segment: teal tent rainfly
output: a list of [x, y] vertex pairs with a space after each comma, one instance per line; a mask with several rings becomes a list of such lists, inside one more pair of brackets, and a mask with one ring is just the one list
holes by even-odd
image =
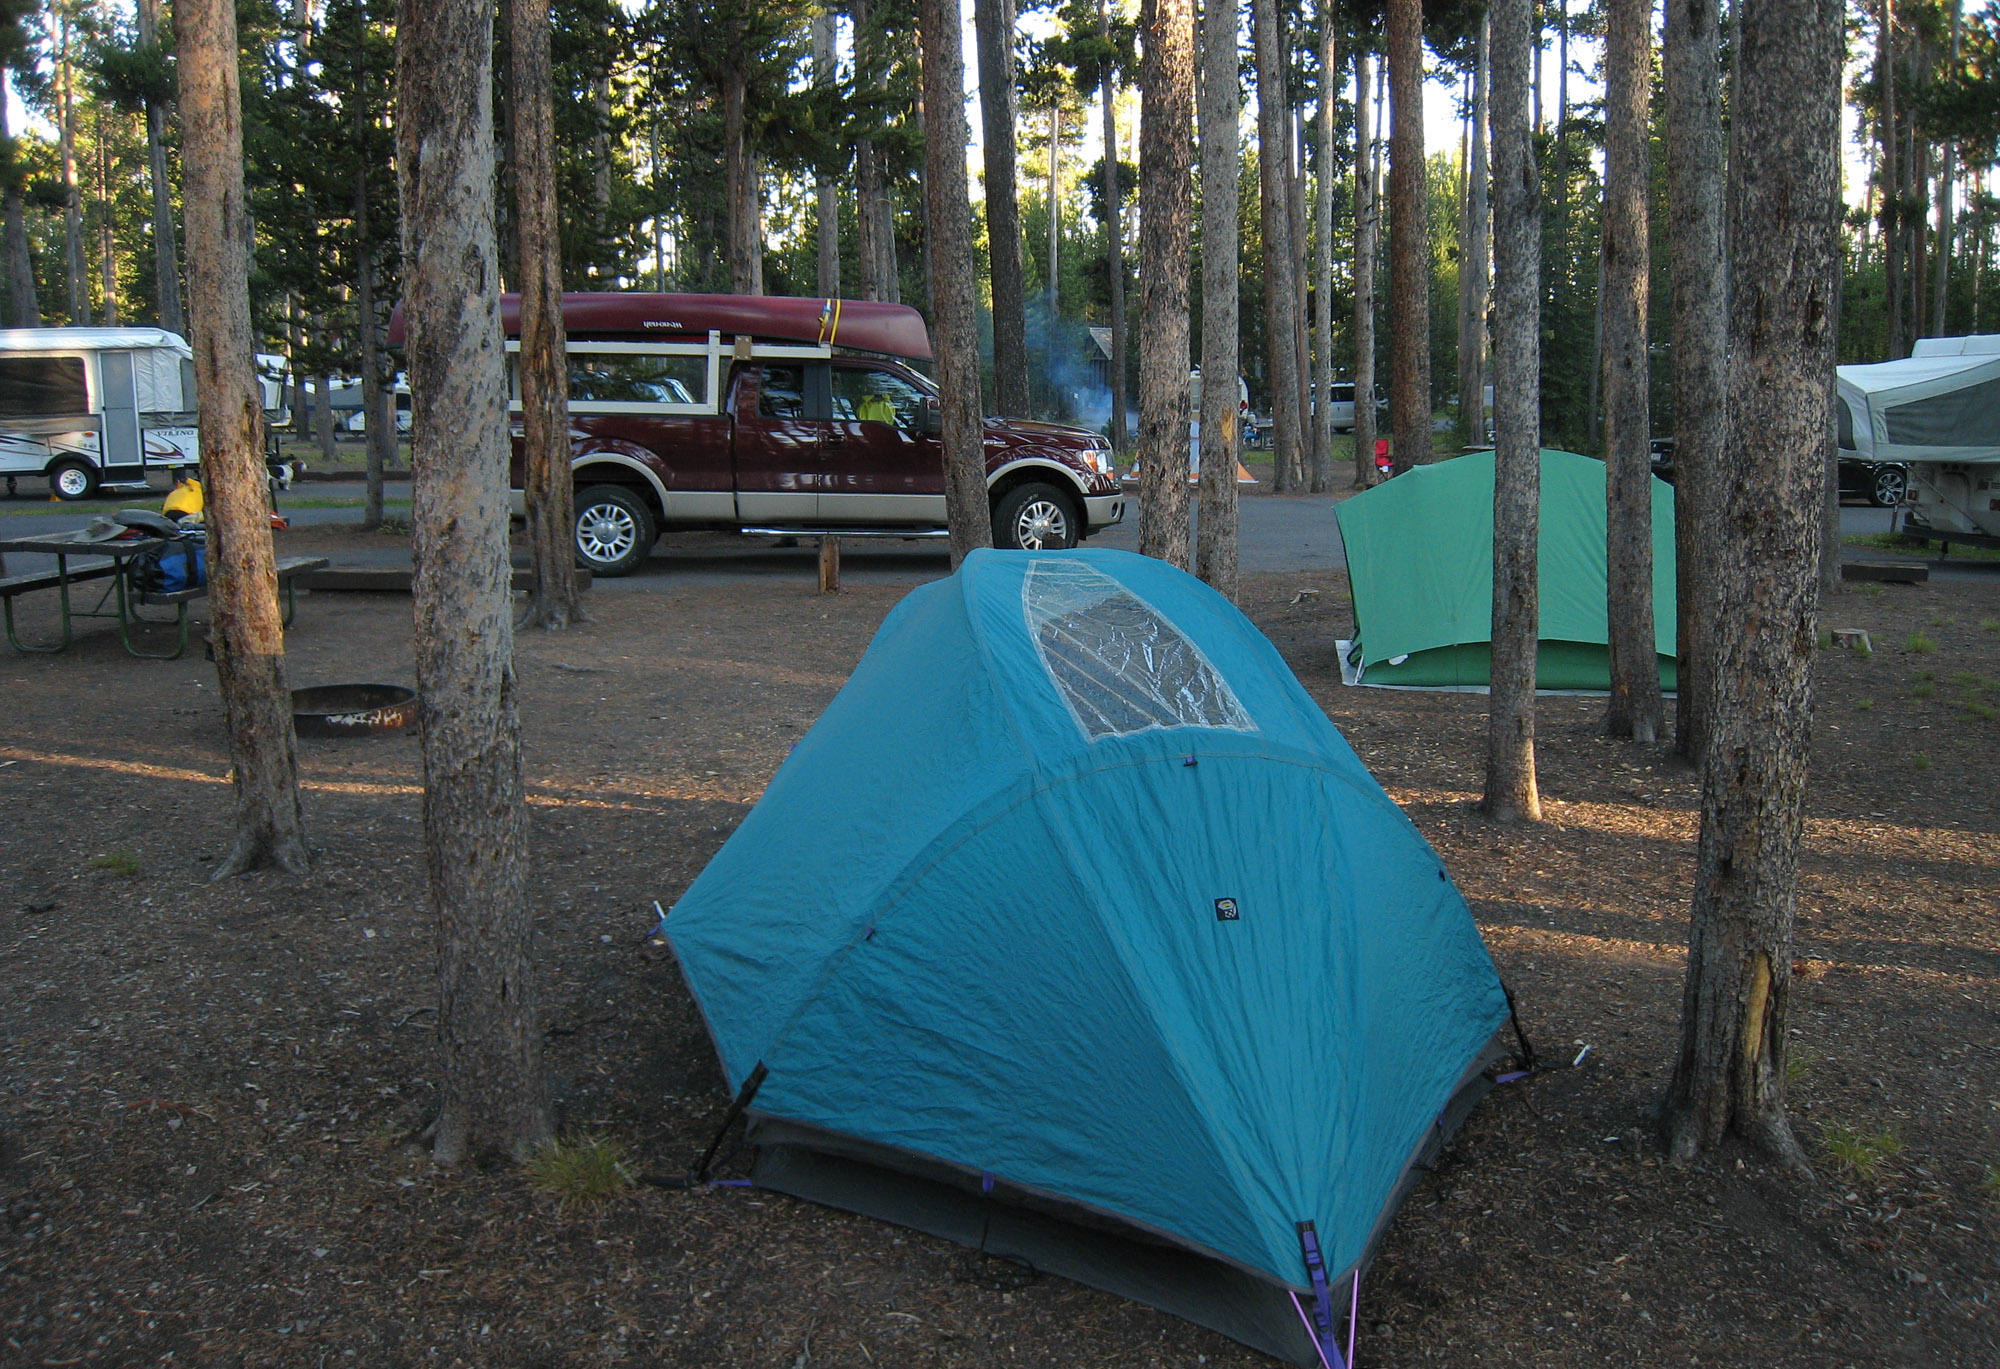
[[789, 757], [758, 804], [665, 919], [664, 928], [746, 1116], [756, 1184], [914, 1227], [1158, 1306], [1301, 1365], [1337, 1365], [1358, 1277], [1418, 1169], [1485, 1090], [1509, 1014], [1504, 992], [1464, 900], [1434, 853], [1251, 623], [1219, 594], [1162, 561], [1114, 551], [973, 552], [954, 576], [916, 590], [891, 613], [849, 681]]

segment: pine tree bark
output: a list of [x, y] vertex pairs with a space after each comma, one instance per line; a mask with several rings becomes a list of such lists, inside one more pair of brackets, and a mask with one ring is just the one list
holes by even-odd
[[1062, 216], [1060, 185], [1060, 155], [1062, 131], [1062, 111], [1059, 97], [1050, 107], [1049, 159], [1047, 196], [1048, 212], [1048, 227], [1044, 349], [1052, 361], [1054, 352], [1060, 305], [1060, 279], [1059, 275]]
[[[857, 205], [857, 239], [862, 277], [861, 288], [862, 298], [900, 303], [900, 279], [892, 207], [885, 179], [887, 171], [886, 155], [875, 139], [864, 132], [856, 147]], [[851, 0], [849, 8], [854, 30], [854, 58], [857, 84], [866, 89], [875, 89], [883, 79], [879, 54], [880, 38], [871, 25], [869, 0]]]
[[[835, 180], [825, 167], [820, 167], [815, 178], [817, 291], [822, 298], [837, 298], [840, 294], [839, 206], [838, 189]], [[816, 86], [828, 92], [837, 84], [837, 15], [829, 8], [815, 15], [812, 21], [813, 77]]]
[[1191, 248], [1195, 19], [1192, 0], [1142, 0], [1140, 20], [1142, 33], [1140, 163], [1140, 330], [1146, 341], [1139, 360], [1139, 460], [1140, 466], [1139, 551], [1188, 570], [1191, 562], [1188, 490]]
[[1340, 79], [1337, 58], [1337, 17], [1331, 0], [1321, 0], [1319, 7], [1321, 84], [1317, 122], [1318, 195], [1314, 237], [1314, 331], [1318, 346], [1314, 354], [1311, 393], [1318, 398], [1313, 411], [1314, 453], [1311, 487], [1315, 493], [1331, 492], [1333, 485], [1333, 429], [1331, 404], [1333, 319], [1333, 222], [1334, 214], [1333, 169], [1335, 165], [1335, 102]]
[[494, 221], [491, 95], [492, 5], [490, 0], [400, 0], [397, 35], [397, 162], [401, 196], [408, 367], [414, 402], [413, 581], [424, 781], [424, 826], [430, 905], [436, 922], [440, 988], [438, 1010], [443, 1076], [439, 1114], [431, 1130], [433, 1157], [447, 1166], [492, 1154], [520, 1158], [548, 1140], [552, 1132], [526, 893], [526, 833], [510, 606], [505, 393]]
[[72, 34], [67, 13], [58, 18], [57, 80], [58, 84], [58, 145], [64, 205], [66, 283], [68, 294], [68, 323], [73, 326], [89, 326], [91, 322], [79, 187], [76, 173], [74, 71], [70, 50]]
[[1793, 929], [1812, 714], [1811, 664], [1817, 636], [1818, 490], [1831, 417], [1826, 391], [1834, 360], [1834, 292], [1839, 266], [1839, 120], [1843, 11], [1839, 0], [1743, 0], [1740, 80], [1732, 115], [1741, 145], [1760, 152], [1730, 163], [1730, 235], [1734, 250], [1729, 371], [1730, 462], [1719, 470], [1703, 544], [1713, 551], [1715, 630], [1706, 678], [1709, 707], [1681, 1047], [1665, 1103], [1670, 1156], [1686, 1162], [1734, 1133], [1805, 1169], [1784, 1108]]
[[[1124, 246], [1117, 127], [1115, 112], [1116, 68], [1107, 62], [1100, 85], [1104, 149], [1104, 187], [1107, 210], [1106, 226], [1108, 288], [1112, 345], [1110, 370], [1111, 442], [1115, 451], [1123, 453], [1129, 446], [1126, 396], [1127, 346]], [[1100, 36], [1110, 42], [1109, 14], [1106, 0], [1097, 0]]]
[[[169, 176], [165, 142], [166, 109], [159, 101], [147, 100], [145, 109], [153, 217], [156, 304], [161, 328], [185, 336], [186, 322], [181, 286], [178, 249], [172, 206], [172, 187]], [[158, 41], [158, 0], [140, 0], [137, 6], [138, 34], [141, 45], [151, 49]]]
[[1386, 39], [1391, 107], [1389, 187], [1391, 295], [1390, 396], [1395, 469], [1400, 473], [1431, 460], [1430, 287], [1427, 193], [1424, 164], [1422, 0], [1387, 0]]
[[1294, 275], [1287, 170], [1289, 159], [1289, 108], [1285, 98], [1285, 54], [1280, 33], [1277, 0], [1252, 0], [1253, 36], [1258, 85], [1258, 149], [1261, 235], [1265, 301], [1266, 349], [1272, 420], [1272, 447], [1275, 491], [1288, 494], [1299, 487], [1301, 472], [1301, 440], [1300, 381], [1296, 343], [1297, 313], [1300, 303], [1291, 284]]
[[357, 201], [356, 290], [357, 318], [362, 360], [361, 383], [366, 449], [362, 530], [379, 529], [384, 517], [384, 482], [389, 462], [385, 447], [392, 453], [396, 438], [392, 390], [385, 381], [377, 321], [378, 309], [375, 294], [375, 252], [369, 237], [365, 184]]
[[1881, 196], [1880, 207], [1889, 329], [1889, 360], [1906, 357], [1910, 345], [1905, 331], [1904, 230], [1902, 214], [1902, 184], [1899, 162], [1900, 127], [1897, 115], [1895, 17], [1894, 0], [1879, 0], [1877, 66], [1880, 88], [1879, 121]]
[[755, 294], [754, 259], [761, 250], [750, 215], [752, 170], [747, 143], [745, 102], [747, 89], [747, 75], [739, 64], [725, 75], [723, 94], [725, 161], [725, 197], [728, 211], [727, 246], [731, 293], [741, 295]]
[[1535, 0], [1494, 0], [1485, 44], [1490, 54], [1493, 193], [1495, 459], [1493, 592], [1488, 736], [1483, 810], [1498, 821], [1540, 821], [1535, 749], [1535, 686], [1538, 651], [1538, 594], [1541, 198], [1530, 111], [1530, 74]]
[[1488, 341], [1489, 182], [1486, 131], [1488, 120], [1488, 69], [1490, 61], [1490, 38], [1486, 27], [1482, 25], [1473, 75], [1472, 114], [1469, 143], [1465, 249], [1460, 265], [1459, 354], [1459, 427], [1462, 446], [1481, 446], [1486, 440], [1484, 391]]
[[1701, 754], [1705, 641], [1715, 613], [1707, 607], [1709, 553], [1697, 541], [1700, 530], [1711, 525], [1706, 503], [1714, 472], [1721, 466], [1727, 433], [1726, 386], [1727, 284], [1722, 247], [1724, 144], [1721, 119], [1720, 18], [1718, 0], [1666, 0], [1662, 57], [1667, 116], [1667, 175], [1672, 216], [1675, 479], [1678, 650], [1675, 753], [1693, 763]]
[[1355, 311], [1354, 318], [1355, 360], [1354, 487], [1363, 488], [1375, 479], [1374, 449], [1377, 438], [1377, 412], [1375, 403], [1376, 295], [1376, 266], [1379, 217], [1374, 125], [1373, 64], [1366, 48], [1356, 47], [1356, 168], [1354, 270]]
[[940, 397], [948, 530], [954, 571], [973, 549], [992, 546], [992, 522], [985, 477], [970, 201], [963, 157], [970, 138], [964, 117], [962, 35], [957, 0], [920, 0], [919, 15], [923, 94], [928, 119], [924, 187], [934, 343]]
[[182, 0], [178, 7], [179, 66], [194, 327], [193, 347], [208, 531], [209, 598], [217, 671], [227, 716], [236, 816], [233, 845], [212, 876], [217, 879], [268, 866], [298, 875], [308, 866], [296, 770], [296, 752], [263, 459], [263, 412], [255, 379], [249, 303], [250, 233], [243, 182], [242, 125], [235, 12], [232, 0]]
[[1319, 491], [1314, 472], [1322, 455], [1313, 440], [1314, 429], [1309, 417], [1312, 411], [1309, 319], [1311, 232], [1305, 206], [1306, 146], [1303, 104], [1288, 110], [1287, 203], [1292, 253], [1290, 261], [1290, 288], [1296, 305], [1293, 310], [1295, 371], [1298, 381], [1298, 410], [1300, 417], [1299, 467], [1294, 484], [1300, 490]]
[[1234, 602], [1239, 588], [1237, 467], [1239, 436], [1239, 293], [1240, 62], [1238, 0], [1206, 0], [1201, 13], [1201, 78], [1198, 115], [1202, 198], [1203, 341], [1201, 367], [1204, 378], [1200, 434], [1201, 469], [1195, 572], [1206, 583]]
[[574, 510], [565, 331], [562, 314], [562, 264], [556, 181], [549, 0], [508, 0], [511, 39], [509, 116], [515, 160], [516, 221], [520, 270], [520, 350], [518, 360], [524, 431], [524, 490], [533, 579], [523, 626], [560, 631], [584, 617], [575, 570]]
[[1017, 189], [1016, 152], [1017, 120], [1013, 45], [1014, 7], [1012, 0], [976, 0], [974, 11], [977, 44], [983, 140], [997, 412], [1025, 416], [1029, 411], [1022, 248]]
[[[40, 327], [42, 319], [25, 217], [23, 200], [18, 188], [10, 183], [0, 198], [0, 240], [4, 240], [5, 274], [7, 285], [7, 327]], [[4, 100], [0, 100], [0, 138], [10, 137]], [[10, 68], [0, 64], [0, 89], [4, 89], [9, 79]]]
[[1651, 40], [1649, 0], [1612, 0], [1607, 9], [1606, 76], [1606, 169], [1602, 243], [1605, 277], [1603, 304], [1605, 323], [1608, 656], [1610, 687], [1605, 726], [1608, 734], [1649, 744], [1657, 738], [1663, 713], [1654, 619], [1647, 316], [1650, 284], [1648, 110], [1650, 92]]

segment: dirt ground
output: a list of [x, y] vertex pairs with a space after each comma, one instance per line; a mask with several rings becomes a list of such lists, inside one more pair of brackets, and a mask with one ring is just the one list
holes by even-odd
[[[9, 721], [0, 748], [8, 853], [0, 886], [0, 1365], [578, 1365], [627, 1361], [685, 1366], [1252, 1366], [1263, 1357], [1178, 1320], [1052, 1277], [1000, 1281], [955, 1246], [755, 1190], [629, 1190], [599, 1209], [564, 1210], [515, 1171], [440, 1173], [405, 1139], [435, 1097], [433, 949], [423, 903], [415, 738], [301, 742], [314, 872], [206, 883], [229, 835], [227, 768], [212, 666], [132, 661], [99, 623], [67, 655], [0, 659]], [[1497, 831], [1475, 815], [1483, 698], [1342, 688], [1332, 643], [1349, 625], [1339, 576], [1270, 576], [1246, 585], [1245, 606], [1454, 871], [1538, 1044], [1582, 1066], [1496, 1091], [1407, 1203], [1362, 1291], [1362, 1365], [1993, 1366], [2000, 1363], [2000, 1019], [2000, 814], [2000, 583], [1846, 590], [1826, 605], [1825, 625], [1869, 629], [1875, 652], [1823, 652], [1796, 968], [1793, 1118], [1818, 1167], [1810, 1184], [1735, 1152], [1688, 1171], [1661, 1165], [1647, 1125], [1676, 1041], [1693, 831], [1694, 777], [1651, 751], [1599, 737], [1600, 700], [1541, 701], [1543, 828]], [[684, 1172], [725, 1106], [719, 1073], [673, 963], [648, 944], [655, 900], [671, 906], [839, 687], [900, 590], [869, 585], [821, 599], [803, 557], [798, 582], [594, 594], [595, 622], [566, 636], [525, 635], [518, 650], [548, 1046], [567, 1128], [621, 1139], [642, 1172]], [[321, 593], [304, 598], [290, 641], [293, 684], [413, 680], [407, 597]]]

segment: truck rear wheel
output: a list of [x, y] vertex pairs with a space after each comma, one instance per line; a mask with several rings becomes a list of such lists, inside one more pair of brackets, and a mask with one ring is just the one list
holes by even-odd
[[58, 464], [49, 471], [49, 479], [52, 492], [59, 500], [74, 501], [87, 498], [94, 494], [98, 483], [95, 470], [85, 462], [74, 460], [66, 460]]
[[993, 520], [994, 545], [999, 548], [1029, 550], [1060, 550], [1076, 547], [1081, 537], [1081, 523], [1073, 501], [1061, 491], [1051, 485], [1036, 483], [1017, 487], [1001, 497], [994, 509]]
[[644, 499], [625, 487], [601, 485], [583, 488], [575, 494], [574, 541], [579, 564], [597, 576], [614, 577], [630, 574], [645, 561], [657, 537], [657, 524]]

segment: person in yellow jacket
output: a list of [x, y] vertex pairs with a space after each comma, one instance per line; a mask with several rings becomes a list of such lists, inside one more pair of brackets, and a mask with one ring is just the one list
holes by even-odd
[[202, 522], [204, 518], [205, 500], [202, 486], [196, 475], [183, 471], [176, 471], [177, 481], [164, 500], [163, 513], [177, 521], [188, 522]]

